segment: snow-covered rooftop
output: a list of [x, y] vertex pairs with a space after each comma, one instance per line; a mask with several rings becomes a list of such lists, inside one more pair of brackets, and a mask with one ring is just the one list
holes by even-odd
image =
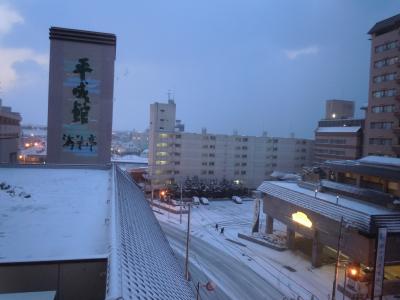
[[343, 133], [354, 133], [358, 132], [361, 128], [360, 126], [341, 126], [339, 127], [318, 127], [316, 130], [317, 133], [336, 133], [334, 132]]
[[143, 299], [166, 300], [180, 300], [193, 299], [193, 293], [188, 283], [183, 276], [183, 271], [178, 265], [176, 259], [162, 230], [142, 192], [129, 176], [119, 168], [115, 166], [113, 178], [115, 182], [114, 186], [115, 200], [112, 210], [111, 234], [112, 244], [109, 260], [109, 265], [107, 281], [107, 299]]
[[110, 186], [110, 170], [69, 168], [55, 169], [47, 167], [36, 167], [12, 168], [2, 167], [0, 173], [0, 263], [10, 262], [41, 261], [77, 259], [102, 258], [107, 257], [109, 244], [108, 227], [105, 221], [109, 212], [107, 201], [109, 195], [108, 190]]
[[131, 155], [117, 156], [116, 155], [111, 158], [111, 159], [113, 162], [120, 163], [126, 163], [143, 164], [148, 164], [148, 158], [135, 155]]
[[396, 167], [400, 167], [400, 158], [389, 157], [379, 156], [367, 156], [358, 160], [359, 162], [368, 164], [381, 165], [392, 166]]

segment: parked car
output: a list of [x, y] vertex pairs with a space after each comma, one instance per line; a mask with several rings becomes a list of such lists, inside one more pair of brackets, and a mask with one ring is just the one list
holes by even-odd
[[201, 197], [200, 200], [201, 204], [205, 205], [209, 205], [209, 200], [207, 198], [203, 197]]
[[238, 196], [232, 196], [232, 200], [237, 204], [242, 204], [243, 203], [242, 199]]
[[193, 196], [192, 199], [192, 203], [195, 205], [199, 205], [200, 203], [199, 197], [195, 196]]

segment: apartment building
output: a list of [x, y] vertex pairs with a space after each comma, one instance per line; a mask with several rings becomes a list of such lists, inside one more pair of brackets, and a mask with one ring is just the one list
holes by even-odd
[[305, 139], [269, 137], [265, 134], [261, 136], [244, 136], [236, 133], [232, 135], [208, 133], [204, 128], [201, 133], [194, 133], [184, 132], [182, 122], [176, 123], [176, 104], [172, 99], [166, 103], [155, 103], [150, 106], [149, 157], [149, 173], [153, 189], [159, 189], [172, 182], [181, 183], [187, 178], [197, 177], [201, 180], [208, 181], [215, 180], [220, 181], [224, 179], [245, 185], [250, 188], [255, 188], [275, 170], [286, 172], [295, 172], [300, 171], [302, 167], [312, 165], [314, 141]]
[[326, 100], [326, 106], [325, 119], [319, 120], [317, 129], [315, 131], [315, 163], [323, 163], [326, 160], [337, 159], [357, 159], [361, 157], [362, 153], [363, 137], [364, 119], [354, 119], [354, 101], [344, 100]]
[[374, 155], [400, 157], [400, 146], [399, 141], [400, 133], [399, 120], [400, 116], [399, 69], [399, 42], [400, 20], [400, 14], [374, 24], [368, 33], [371, 37], [371, 51], [370, 72], [369, 91], [368, 110], [367, 108], [364, 148], [364, 155]]
[[0, 163], [16, 163], [17, 159], [17, 155], [20, 135], [21, 131], [20, 123], [22, 119], [19, 113], [12, 112], [11, 108], [6, 106], [2, 106], [2, 101], [0, 98]]

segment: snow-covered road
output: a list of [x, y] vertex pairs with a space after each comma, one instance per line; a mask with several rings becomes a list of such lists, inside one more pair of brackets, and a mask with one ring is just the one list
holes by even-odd
[[[245, 264], [215, 247], [196, 237], [191, 237], [190, 244], [190, 262], [196, 265], [208, 275], [209, 279], [215, 283], [217, 287], [215, 292], [203, 293], [209, 295], [215, 300], [215, 294], [221, 290], [230, 299], [246, 300], [259, 299], [283, 299], [283, 294]], [[185, 235], [183, 231], [167, 223], [162, 222], [162, 227], [168, 238], [172, 247], [179, 253], [183, 253], [185, 249]], [[219, 296], [217, 299], [221, 299]]]

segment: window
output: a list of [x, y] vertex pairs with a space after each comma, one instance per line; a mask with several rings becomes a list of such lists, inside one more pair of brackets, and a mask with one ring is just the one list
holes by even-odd
[[167, 143], [163, 142], [161, 143], [157, 143], [156, 146], [160, 148], [166, 147], [169, 145]]
[[213, 175], [214, 173], [214, 171], [213, 170], [209, 170], [208, 173], [209, 175]]
[[243, 138], [242, 140], [243, 142], [247, 142], [248, 140], [248, 138]]
[[380, 106], [373, 106], [371, 110], [374, 113], [379, 113], [390, 112], [394, 112], [395, 110], [395, 105], [382, 105]]
[[164, 119], [160, 119], [161, 122], [166, 121]]
[[207, 166], [207, 162], [202, 162], [202, 166]]
[[179, 138], [181, 138], [181, 136], [182, 135], [178, 134], [176, 136], [177, 140]]
[[392, 145], [392, 139], [388, 138], [370, 138], [369, 140], [369, 144], [372, 145]]
[[204, 149], [208, 149], [208, 145], [203, 145], [202, 148]]
[[215, 157], [215, 154], [214, 153], [210, 153], [209, 156], [210, 157]]
[[370, 128], [373, 129], [389, 129], [393, 128], [393, 126], [394, 122], [371, 122], [370, 124]]
[[167, 156], [169, 154], [166, 152], [156, 152], [156, 156], [163, 157]]
[[241, 175], [245, 175], [246, 173], [246, 171], [241, 171]]
[[235, 163], [235, 167], [241, 166], [240, 165], [240, 163]]
[[215, 163], [213, 162], [209, 162], [208, 165], [210, 166], [214, 166]]
[[165, 109], [160, 109], [160, 112], [165, 112]]
[[242, 163], [241, 166], [247, 166], [247, 163]]
[[210, 145], [209, 148], [211, 149], [215, 149], [215, 145]]
[[377, 83], [388, 81], [390, 81], [395, 80], [397, 76], [396, 77], [397, 73], [395, 72], [393, 73], [391, 73], [375, 76], [373, 79], [374, 82]]
[[245, 153], [243, 156], [242, 154], [242, 158], [247, 158], [247, 155]]
[[323, 144], [328, 144], [329, 142], [329, 140], [327, 139], [316, 139], [316, 143]]
[[375, 47], [375, 53], [378, 53], [383, 52], [388, 50], [393, 49], [397, 47], [397, 40], [395, 41], [393, 41], [382, 44]]
[[159, 136], [160, 138], [165, 139], [163, 138], [168, 138], [168, 134], [164, 133], [160, 133]]
[[339, 150], [329, 150], [329, 154], [341, 156], [344, 156], [345, 155], [345, 151]]
[[387, 58], [380, 60], [374, 62], [374, 67], [377, 68], [381, 68], [390, 65], [392, 65], [398, 62], [398, 58], [397, 56], [395, 57]]
[[179, 161], [175, 161], [174, 164], [176, 165], [180, 165], [180, 162]]
[[181, 144], [174, 144], [175, 147], [181, 147]]
[[247, 150], [249, 148], [246, 146], [242, 146], [242, 150]]
[[216, 140], [216, 137], [214, 136], [210, 136], [210, 140]]
[[202, 170], [201, 173], [202, 175], [206, 175], [207, 173], [207, 171], [206, 170]]
[[396, 95], [396, 89], [387, 89], [389, 90], [384, 90], [374, 91], [373, 93], [373, 97], [377, 98], [388, 97], [392, 97]]

